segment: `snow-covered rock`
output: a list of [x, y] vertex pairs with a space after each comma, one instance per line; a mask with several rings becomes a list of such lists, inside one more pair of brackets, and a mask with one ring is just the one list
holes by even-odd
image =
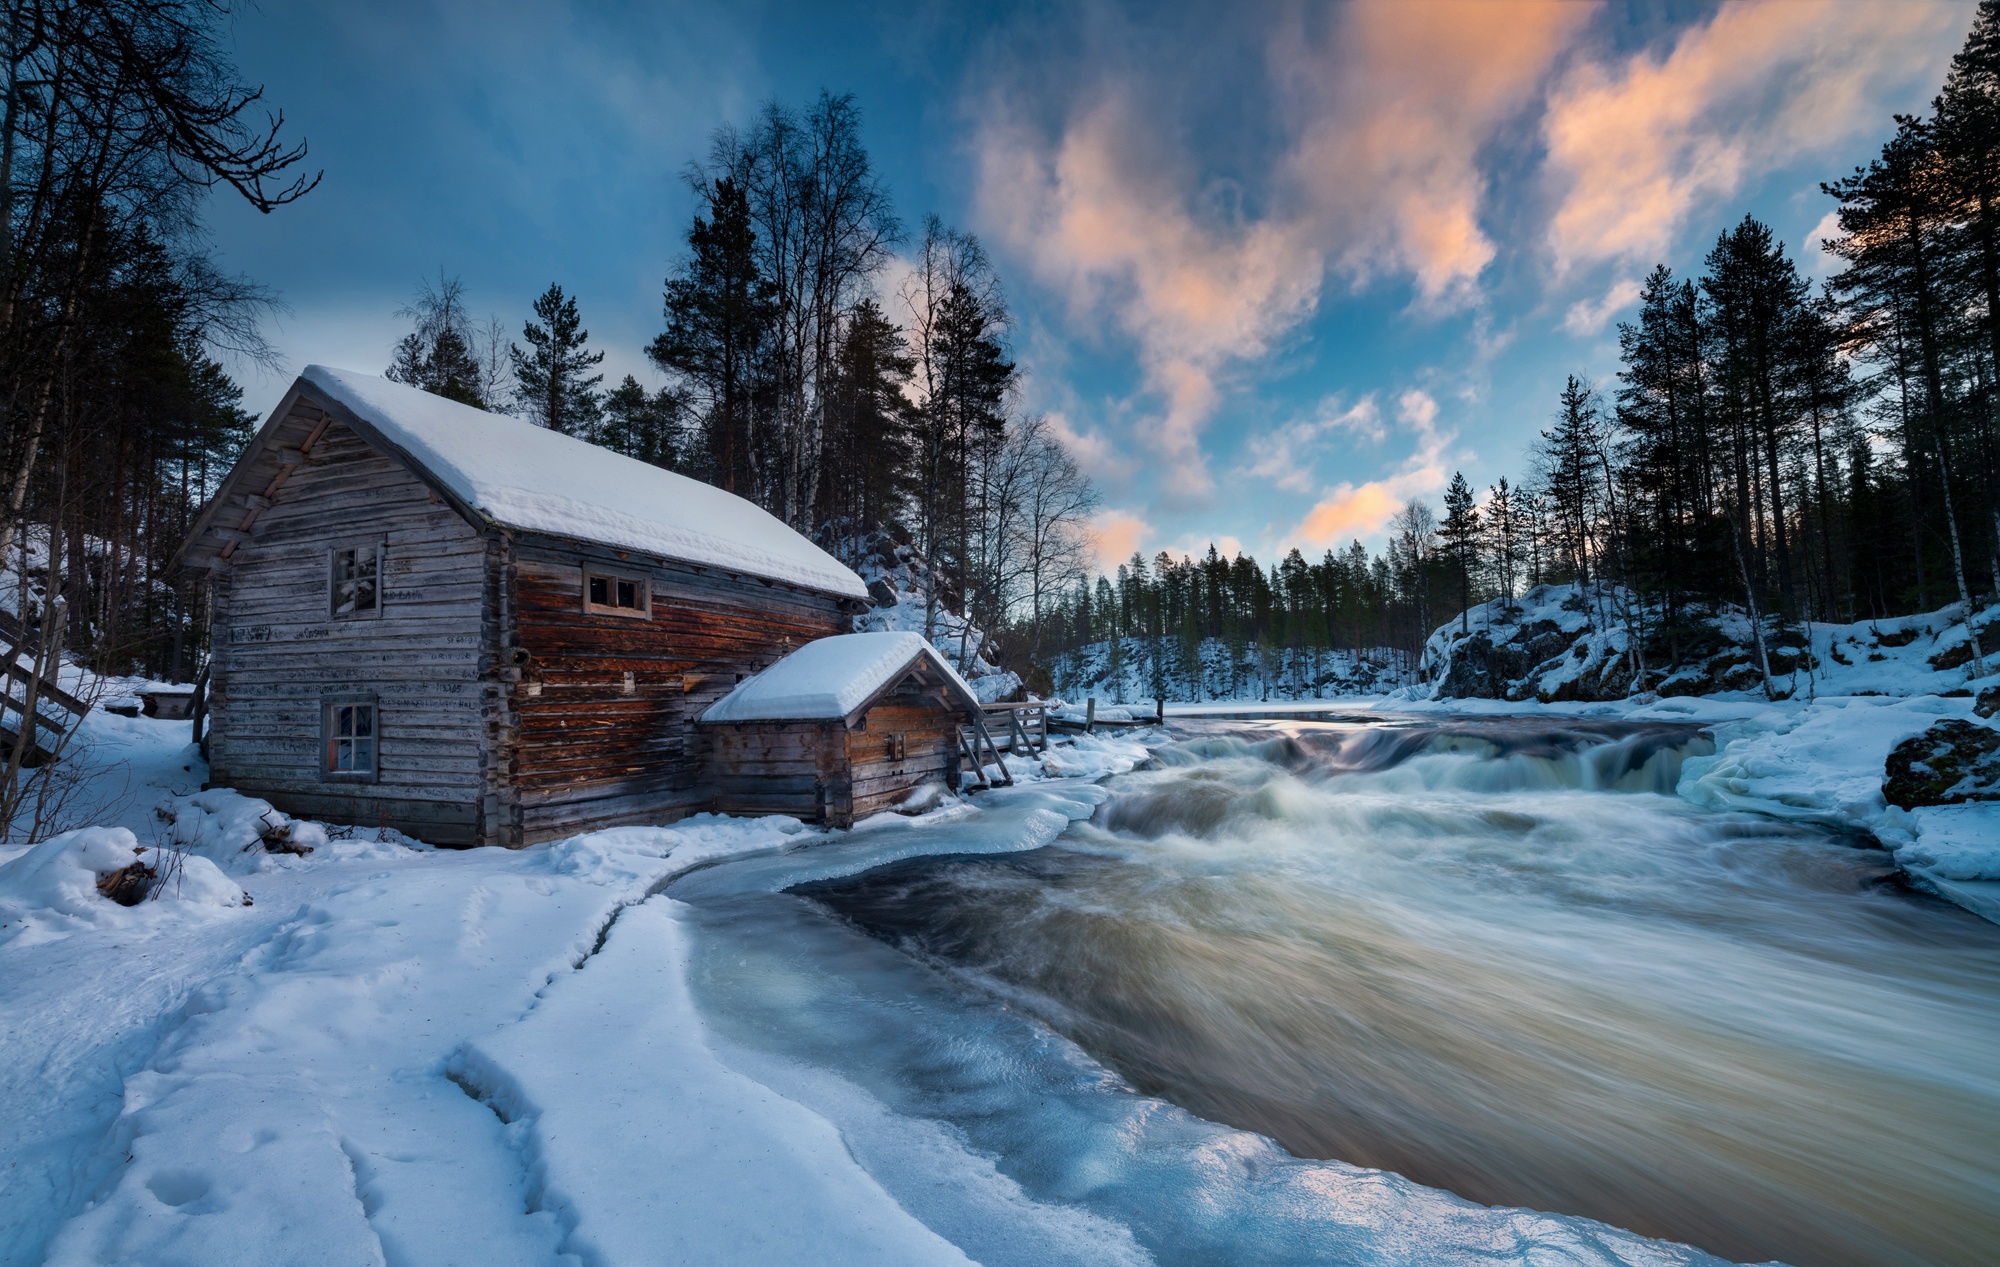
[[1018, 698], [1022, 685], [1020, 675], [999, 666], [988, 653], [991, 645], [986, 633], [952, 608], [959, 606], [957, 596], [943, 593], [933, 609], [926, 595], [927, 564], [911, 544], [889, 531], [875, 531], [844, 545], [843, 551], [859, 556], [854, 570], [864, 579], [874, 607], [854, 618], [855, 632], [906, 632], [927, 638], [959, 674], [982, 704]]

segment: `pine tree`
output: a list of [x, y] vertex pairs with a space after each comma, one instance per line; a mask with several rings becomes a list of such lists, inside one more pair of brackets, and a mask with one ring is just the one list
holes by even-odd
[[509, 353], [516, 381], [516, 399], [528, 420], [558, 433], [595, 441], [603, 404], [598, 388], [603, 375], [589, 373], [604, 360], [604, 352], [588, 350], [588, 331], [582, 328], [576, 302], [553, 283], [532, 305], [536, 320], [527, 321], [522, 329], [529, 349], [510, 344]]
[[707, 217], [695, 216], [686, 237], [691, 252], [665, 283], [666, 328], [648, 348], [648, 356], [681, 387], [698, 412], [702, 443], [698, 468], [703, 478], [729, 491], [757, 498], [759, 469], [769, 465], [756, 446], [755, 412], [764, 379], [764, 358], [777, 315], [776, 291], [757, 263], [757, 240], [746, 195], [734, 178], [716, 178], [702, 189]]
[[1472, 593], [1472, 578], [1477, 566], [1480, 537], [1480, 518], [1471, 489], [1462, 473], [1455, 473], [1444, 495], [1445, 517], [1438, 530], [1459, 582], [1459, 602], [1461, 610], [1461, 634], [1469, 633], [1469, 611]]

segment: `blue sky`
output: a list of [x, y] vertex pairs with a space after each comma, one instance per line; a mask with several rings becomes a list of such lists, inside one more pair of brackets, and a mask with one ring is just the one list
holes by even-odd
[[325, 182], [303, 202], [264, 217], [218, 198], [211, 225], [222, 262], [279, 290], [292, 311], [271, 324], [285, 374], [243, 373], [250, 407], [267, 410], [300, 366], [316, 361], [379, 373], [402, 326], [393, 313], [438, 268], [462, 277], [475, 311], [518, 328], [533, 297], [554, 280], [576, 296], [608, 369], [653, 381], [640, 350], [660, 326], [660, 286], [693, 208], [678, 174], [718, 124], [745, 122], [766, 97], [802, 104], [824, 88], [857, 96], [870, 150], [908, 224], [933, 211], [986, 241], [1014, 307], [1023, 407], [1055, 418], [1103, 490], [1099, 548], [1112, 561], [1139, 549], [1320, 549], [1356, 536], [1371, 542], [1404, 498], [1436, 499], [1454, 469], [1481, 486], [1518, 472], [1567, 372], [1607, 379], [1616, 370], [1616, 326], [1652, 263], [1693, 271], [1720, 230], [1749, 211], [1768, 221], [1812, 270], [1829, 207], [1817, 184], [1870, 157], [1898, 112], [1922, 108], [1971, 21], [1972, 0], [1735, 0], [1724, 4], [1497, 0], [1373, 0], [1335, 4], [526, 4], [290, 0], [234, 19], [239, 65], [310, 143]]

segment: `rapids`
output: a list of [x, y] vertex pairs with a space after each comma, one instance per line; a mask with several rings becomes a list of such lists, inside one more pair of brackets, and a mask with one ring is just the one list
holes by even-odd
[[[1985, 1264], [2000, 1241], [2000, 928], [1898, 886], [1873, 843], [1763, 818], [1698, 809], [1671, 795], [1685, 760], [1712, 750], [1695, 728], [1488, 719], [1445, 724], [1183, 724], [1149, 767], [1095, 787], [1017, 791], [968, 819], [705, 872], [669, 890], [696, 909], [703, 1013], [759, 1076], [836, 1117], [864, 1162], [907, 1206], [986, 1261], [1335, 1262], [1525, 1261], [1555, 1250], [1576, 1261], [1680, 1261], [1588, 1219], [1748, 1262]], [[994, 1169], [990, 1211], [927, 1174], [950, 1149], [911, 1143], [919, 1122]], [[1468, 1205], [1433, 1192], [1580, 1218], [1550, 1219]], [[1019, 1218], [1024, 1197], [1067, 1214]]]

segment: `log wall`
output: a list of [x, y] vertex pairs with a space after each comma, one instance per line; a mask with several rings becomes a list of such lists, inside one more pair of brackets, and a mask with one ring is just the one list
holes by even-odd
[[[865, 710], [851, 730], [841, 721], [725, 723], [702, 727], [710, 739], [710, 780], [718, 813], [787, 814], [840, 827], [898, 804], [922, 783], [940, 781], [955, 788], [960, 766], [958, 735], [959, 714], [912, 688], [904, 688]], [[902, 738], [902, 756], [893, 756], [892, 741]]]
[[[215, 636], [210, 689], [210, 780], [269, 800], [290, 814], [397, 829], [437, 844], [474, 844], [483, 840], [487, 716], [499, 701], [486, 659], [494, 598], [489, 542], [399, 462], [375, 452], [346, 427], [305, 406], [287, 443], [305, 450], [215, 582]], [[379, 777], [370, 783], [332, 782], [322, 776], [321, 721], [325, 700], [332, 695], [374, 695], [378, 706]], [[382, 540], [379, 616], [335, 619], [329, 606], [329, 550]]]
[[[528, 658], [507, 690], [504, 796], [517, 809], [519, 838], [526, 843], [620, 822], [659, 822], [710, 807], [720, 790], [703, 783], [705, 737], [692, 723], [702, 712], [741, 681], [806, 642], [847, 630], [850, 616], [837, 598], [702, 567], [525, 535], [508, 547], [501, 636], [505, 647], [519, 647]], [[647, 579], [651, 589], [650, 615], [644, 618], [585, 611], [583, 579], [587, 570]]]

